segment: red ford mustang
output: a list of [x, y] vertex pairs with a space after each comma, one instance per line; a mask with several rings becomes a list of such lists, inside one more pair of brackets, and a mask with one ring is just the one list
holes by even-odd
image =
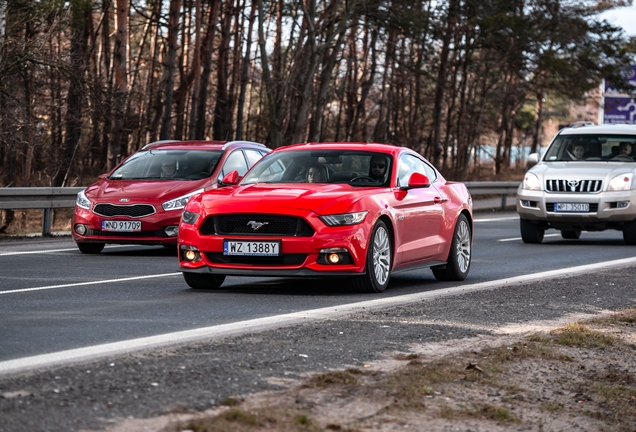
[[355, 291], [380, 293], [387, 287], [391, 273], [429, 266], [438, 280], [464, 280], [470, 269], [473, 225], [471, 196], [464, 184], [446, 181], [428, 161], [410, 149], [383, 144], [345, 143], [310, 143], [279, 148], [263, 158], [241, 179], [237, 173], [230, 173], [223, 181], [234, 186], [207, 191], [191, 198], [184, 209], [179, 227], [179, 252], [180, 268], [188, 285], [196, 289], [218, 289], [227, 275], [256, 276], [349, 276]]
[[78, 194], [72, 224], [72, 236], [82, 253], [100, 253], [106, 243], [135, 244], [153, 244], [169, 246], [176, 246], [181, 211], [190, 197], [207, 189], [216, 188], [227, 173], [236, 171], [243, 176], [251, 166], [270, 150], [261, 144], [239, 141], [229, 143], [205, 141], [169, 141], [149, 144], [125, 160], [108, 174], [100, 176], [100, 180]]

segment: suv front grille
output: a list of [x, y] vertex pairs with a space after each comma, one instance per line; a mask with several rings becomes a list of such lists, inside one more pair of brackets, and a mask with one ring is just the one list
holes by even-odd
[[552, 179], [548, 179], [546, 182], [546, 191], [549, 192], [582, 193], [599, 193], [602, 189], [602, 180], [574, 180]]
[[282, 236], [294, 236], [309, 237], [314, 234], [314, 230], [304, 219], [297, 217], [262, 214], [240, 214], [238, 215], [229, 215], [209, 216], [203, 223], [200, 228], [201, 234], [208, 235], [234, 235], [257, 236], [269, 236], [273, 235]]
[[110, 204], [97, 204], [92, 211], [96, 214], [107, 217], [126, 216], [135, 218], [142, 217], [154, 214], [156, 211], [153, 205], [146, 204], [128, 205], [126, 206]]

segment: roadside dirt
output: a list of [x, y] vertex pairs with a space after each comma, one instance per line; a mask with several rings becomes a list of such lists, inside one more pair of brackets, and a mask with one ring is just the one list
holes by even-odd
[[606, 313], [591, 319], [580, 315], [558, 321], [534, 322], [531, 327], [517, 325], [501, 329], [497, 336], [482, 336], [445, 342], [411, 345], [411, 352], [392, 352], [385, 359], [360, 367], [307, 376], [302, 380], [274, 380], [275, 384], [284, 386], [285, 390], [264, 392], [241, 398], [227, 398], [216, 408], [200, 413], [177, 412], [150, 419], [125, 420], [110, 428], [109, 432], [138, 431], [329, 431], [385, 431], [408, 430], [449, 431], [636, 431], [636, 308], [618, 313]]

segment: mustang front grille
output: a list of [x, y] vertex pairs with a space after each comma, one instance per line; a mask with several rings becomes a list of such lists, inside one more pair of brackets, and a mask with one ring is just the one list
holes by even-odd
[[237, 215], [229, 215], [209, 216], [202, 224], [200, 228], [201, 234], [208, 235], [262, 236], [290, 236], [311, 237], [314, 233], [313, 229], [304, 219], [297, 217], [287, 216], [256, 214], [241, 214]]
[[208, 252], [204, 254], [212, 262], [218, 264], [246, 265], [261, 266], [298, 266], [303, 264], [307, 257], [307, 254], [286, 254], [279, 257], [266, 257], [244, 256], [226, 256], [221, 253], [214, 253]]
[[575, 180], [553, 179], [548, 179], [546, 182], [546, 192], [553, 192], [576, 193], [599, 193], [602, 189], [602, 180]]
[[126, 205], [128, 206], [109, 204], [98, 204], [94, 207], [93, 212], [99, 215], [107, 217], [125, 216], [137, 218], [154, 214], [156, 211], [154, 206], [148, 204]]

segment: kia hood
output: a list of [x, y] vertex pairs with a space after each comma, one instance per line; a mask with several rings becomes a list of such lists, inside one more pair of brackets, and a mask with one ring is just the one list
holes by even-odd
[[202, 188], [206, 185], [209, 179], [205, 179], [202, 181], [162, 180], [143, 181], [137, 180], [133, 181], [129, 180], [113, 180], [103, 179], [88, 187], [85, 192], [88, 198], [99, 201], [111, 201], [118, 200], [122, 198], [130, 199], [131, 202], [153, 199], [161, 200], [176, 198]]

